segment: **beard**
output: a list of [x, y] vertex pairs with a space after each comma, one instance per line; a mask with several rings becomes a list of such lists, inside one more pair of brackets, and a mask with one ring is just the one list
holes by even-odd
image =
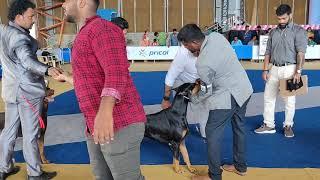
[[292, 18], [289, 17], [289, 19], [287, 23], [279, 23], [278, 26], [281, 30], [285, 29], [288, 25], [291, 21], [292, 23]]
[[31, 24], [25, 29], [30, 30], [31, 30], [34, 24], [33, 22], [32, 24]]
[[281, 30], [285, 29], [287, 27], [288, 23], [284, 23], [286, 24], [280, 24], [278, 25]]
[[67, 22], [72, 23], [76, 23], [75, 19], [76, 18], [70, 15], [66, 15], [65, 18]]

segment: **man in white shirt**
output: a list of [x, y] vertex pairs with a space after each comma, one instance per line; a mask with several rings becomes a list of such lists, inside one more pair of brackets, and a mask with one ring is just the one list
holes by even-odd
[[[197, 58], [187, 49], [183, 46], [180, 46], [176, 56], [171, 64], [166, 76], [165, 81], [165, 91], [161, 107], [165, 109], [171, 106], [170, 99], [171, 89], [177, 87], [185, 83], [194, 83], [199, 77], [197, 73], [197, 70], [195, 66], [196, 60]], [[205, 137], [205, 128], [208, 117], [208, 113], [202, 113], [206, 108], [201, 104], [194, 105], [196, 104], [189, 103], [187, 114], [187, 119], [189, 124], [193, 124], [198, 123], [200, 124], [200, 132], [202, 137]]]

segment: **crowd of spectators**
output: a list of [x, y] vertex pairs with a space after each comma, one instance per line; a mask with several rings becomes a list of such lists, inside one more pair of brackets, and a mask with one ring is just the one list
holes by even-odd
[[[237, 46], [242, 45], [247, 45], [252, 46], [259, 45], [260, 41], [260, 35], [269, 35], [270, 31], [275, 27], [269, 28], [264, 27], [263, 29], [260, 25], [256, 26], [250, 26], [246, 25], [244, 30], [233, 29], [229, 31], [225, 34], [231, 45]], [[177, 29], [173, 29], [172, 32], [167, 33], [163, 32], [154, 32], [150, 37], [148, 31], [145, 31], [140, 42], [140, 46], [179, 46], [180, 44], [177, 38], [178, 33]], [[310, 27], [306, 28], [308, 39], [308, 46], [312, 46], [320, 44], [320, 29], [313, 29]], [[203, 31], [205, 35], [207, 35], [214, 31], [220, 32], [222, 29], [218, 23], [215, 24], [217, 28], [216, 30], [211, 27], [205, 26], [203, 27]], [[243, 24], [243, 22], [238, 19], [236, 26]]]
[[[227, 38], [232, 45], [251, 45], [251, 46], [255, 45], [259, 45], [260, 41], [260, 36], [263, 35], [267, 35], [271, 32], [271, 28], [269, 28], [265, 30], [262, 29], [260, 25], [259, 25], [254, 28], [250, 27], [251, 26], [246, 25], [244, 30], [230, 30], [226, 35]], [[305, 30], [307, 31], [308, 39], [308, 46], [312, 46], [320, 44], [320, 29], [316, 30], [311, 28], [312, 27], [309, 27]]]
[[148, 31], [145, 31], [140, 42], [140, 46], [179, 46], [180, 44], [180, 43], [177, 38], [178, 32], [176, 29], [173, 29], [172, 32], [168, 33], [162, 32], [155, 32], [154, 31], [152, 40], [150, 40]]

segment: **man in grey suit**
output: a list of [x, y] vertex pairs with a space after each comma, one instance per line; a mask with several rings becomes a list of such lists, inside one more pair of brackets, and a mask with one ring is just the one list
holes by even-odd
[[5, 179], [10, 175], [18, 172], [19, 168], [14, 166], [12, 158], [15, 142], [20, 124], [21, 122], [23, 137], [23, 154], [27, 165], [28, 175], [28, 179], [48, 179], [56, 175], [56, 173], [48, 173], [41, 170], [39, 151], [37, 141], [39, 137], [39, 126], [40, 114], [43, 103], [43, 99], [45, 95], [45, 88], [44, 75], [48, 75], [57, 78], [62, 71], [58, 69], [43, 64], [37, 60], [36, 53], [38, 47], [36, 40], [29, 35], [29, 30], [35, 22], [35, 5], [31, 2], [27, 0], [14, 0], [10, 5], [8, 13], [9, 25], [0, 25], [0, 58], [3, 71], [2, 82], [2, 97], [5, 103], [5, 126], [0, 135], [0, 180]]
[[201, 101], [206, 105], [209, 110], [209, 117], [206, 126], [206, 134], [208, 145], [208, 157], [209, 173], [205, 176], [196, 176], [192, 179], [201, 180], [205, 180], [209, 179], [222, 180], [222, 174], [220, 154], [221, 144], [226, 123], [231, 119], [233, 134], [233, 165], [224, 165], [223, 169], [242, 175], [246, 175], [247, 167], [245, 153], [245, 116], [247, 104], [253, 92], [251, 84], [245, 72], [229, 42], [219, 33], [213, 33], [205, 37], [200, 28], [194, 24], [188, 24], [181, 29], [178, 35], [179, 41], [196, 56], [199, 56], [196, 65], [198, 74], [202, 82], [199, 91], [193, 91], [193, 95], [190, 100], [194, 103], [198, 103]]

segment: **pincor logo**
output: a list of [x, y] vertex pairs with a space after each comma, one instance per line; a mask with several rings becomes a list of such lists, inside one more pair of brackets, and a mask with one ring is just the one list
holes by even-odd
[[146, 57], [147, 55], [147, 53], [145, 49], [140, 49], [139, 54], [141, 56]]
[[158, 56], [163, 55], [168, 55], [169, 53], [169, 51], [167, 50], [163, 51], [150, 51], [149, 56], [153, 56], [154, 55]]

